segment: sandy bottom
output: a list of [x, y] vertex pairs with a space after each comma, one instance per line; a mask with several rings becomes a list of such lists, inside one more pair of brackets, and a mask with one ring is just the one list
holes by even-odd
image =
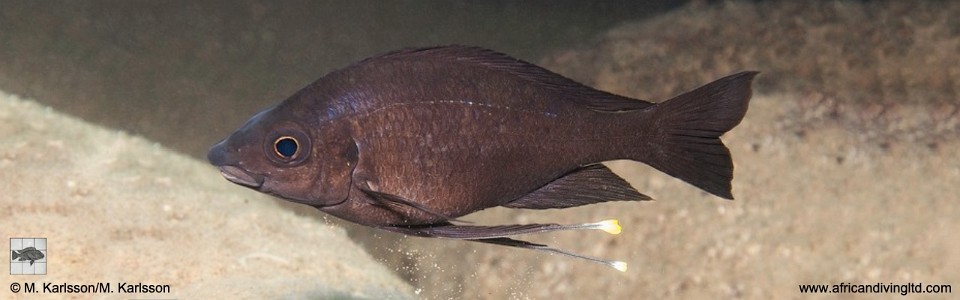
[[[3, 283], [34, 282], [39, 290], [43, 283], [89, 284], [110, 283], [114, 292], [118, 292], [120, 282], [171, 286], [168, 294], [115, 294], [110, 297], [205, 299], [224, 297], [254, 299], [277, 298], [410, 298], [412, 288], [350, 241], [343, 230], [295, 214], [277, 205], [266, 196], [224, 182], [216, 170], [205, 163], [171, 151], [157, 144], [113, 130], [104, 129], [58, 113], [33, 102], [0, 93], [0, 209], [3, 238], [47, 238], [47, 275], [10, 275], [5, 271], [0, 278]], [[91, 298], [92, 294], [36, 294], [50, 298]], [[15, 296], [5, 287], [0, 297], [7, 299]]]

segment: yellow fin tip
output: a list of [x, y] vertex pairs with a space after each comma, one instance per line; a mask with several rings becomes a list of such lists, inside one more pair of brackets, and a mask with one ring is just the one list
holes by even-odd
[[607, 220], [599, 222], [599, 229], [600, 229], [610, 234], [615, 234], [613, 235], [619, 234], [622, 232], [622, 228], [617, 219], [610, 219], [612, 220]]

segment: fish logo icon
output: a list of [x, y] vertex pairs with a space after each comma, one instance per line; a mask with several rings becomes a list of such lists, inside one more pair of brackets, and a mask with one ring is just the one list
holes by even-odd
[[34, 247], [28, 247], [18, 251], [15, 250], [11, 250], [13, 258], [13, 260], [22, 261], [29, 261], [29, 264], [32, 265], [36, 262], [35, 261], [43, 259], [45, 257], [43, 253], [39, 250]]
[[46, 238], [11, 238], [8, 250], [10, 254], [10, 275], [42, 275], [47, 274], [47, 270], [49, 255]]

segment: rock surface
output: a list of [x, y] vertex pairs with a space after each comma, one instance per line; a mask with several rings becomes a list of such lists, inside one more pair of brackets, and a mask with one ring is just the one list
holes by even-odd
[[[411, 299], [412, 289], [390, 271], [371, 259], [363, 249], [353, 244], [342, 230], [293, 213], [277, 205], [266, 196], [237, 186], [222, 179], [215, 169], [198, 160], [171, 151], [141, 138], [91, 125], [28, 101], [0, 92], [0, 222], [4, 237], [47, 237], [47, 276], [11, 276], [4, 272], [2, 282], [36, 282], [38, 287], [44, 282], [75, 284], [111, 283], [115, 292], [118, 282], [171, 285], [171, 293], [159, 297], [189, 299], [236, 298], [241, 299], [310, 298], [369, 299]], [[122, 297], [158, 297], [150, 294], [129, 295]], [[13, 297], [5, 287], [0, 298]], [[67, 296], [45, 294], [56, 299]], [[93, 296], [89, 294], [74, 294], [80, 297]]]

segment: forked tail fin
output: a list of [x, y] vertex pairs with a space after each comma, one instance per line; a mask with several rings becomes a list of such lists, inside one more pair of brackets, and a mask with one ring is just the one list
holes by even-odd
[[644, 162], [663, 172], [687, 182], [712, 194], [732, 200], [731, 183], [733, 175], [733, 165], [730, 153], [719, 137], [740, 123], [746, 112], [751, 95], [752, 80], [758, 72], [748, 71], [729, 75], [691, 91], [657, 104], [654, 108], [663, 134], [662, 143]]

